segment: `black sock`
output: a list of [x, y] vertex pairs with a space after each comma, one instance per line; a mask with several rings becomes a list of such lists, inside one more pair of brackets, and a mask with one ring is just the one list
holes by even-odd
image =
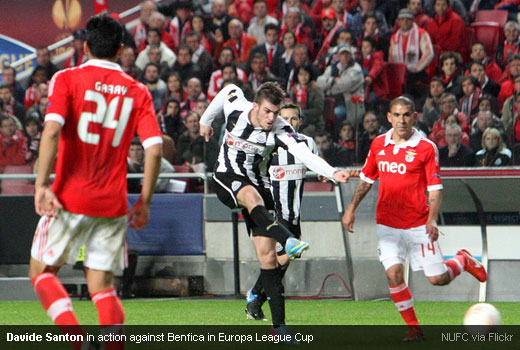
[[288, 264], [286, 265], [278, 265], [277, 268], [279, 271], [280, 276], [280, 280], [282, 280], [288, 268]]
[[261, 274], [260, 274], [255, 284], [252, 289], [252, 293], [258, 295], [260, 295], [263, 291], [263, 287]]
[[279, 326], [285, 324], [285, 303], [284, 288], [281, 282], [280, 274], [279, 269], [274, 269], [266, 270], [261, 268], [261, 274], [262, 282], [266, 295], [267, 295], [271, 311], [273, 326]]
[[249, 215], [254, 223], [256, 225], [266, 230], [267, 236], [273, 238], [284, 247], [287, 239], [293, 236], [287, 228], [281, 224], [279, 224], [267, 210], [264, 206], [258, 205], [252, 209]]

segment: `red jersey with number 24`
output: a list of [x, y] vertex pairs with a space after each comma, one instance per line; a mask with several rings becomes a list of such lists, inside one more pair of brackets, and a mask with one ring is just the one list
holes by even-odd
[[63, 126], [59, 139], [55, 181], [52, 188], [66, 211], [96, 217], [118, 217], [127, 214], [127, 194], [126, 179], [128, 150], [132, 139], [137, 132], [145, 149], [152, 145], [162, 143], [161, 134], [155, 114], [151, 96], [146, 87], [123, 72], [118, 64], [103, 60], [91, 60], [81, 66], [57, 72], [52, 79], [49, 88], [49, 105], [47, 109], [45, 121], [57, 121]]
[[372, 184], [379, 178], [379, 189], [376, 213], [376, 223], [399, 229], [406, 229], [420, 226], [426, 224], [429, 211], [427, 203], [426, 191], [442, 190], [443, 186], [441, 182], [438, 150], [434, 143], [423, 137], [415, 128], [409, 140], [398, 145], [392, 140], [393, 129], [377, 137], [373, 141], [364, 166], [360, 175], [361, 180]]

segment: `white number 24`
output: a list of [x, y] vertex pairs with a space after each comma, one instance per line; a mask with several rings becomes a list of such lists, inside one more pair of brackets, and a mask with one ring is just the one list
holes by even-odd
[[102, 124], [102, 127], [116, 130], [112, 141], [112, 147], [118, 147], [126, 127], [131, 111], [133, 102], [133, 98], [128, 97], [124, 97], [123, 102], [118, 120], [115, 120], [115, 116], [120, 97], [118, 96], [112, 99], [107, 107], [106, 99], [102, 94], [88, 89], [85, 93], [85, 101], [90, 101], [96, 103], [97, 107], [95, 113], [87, 112], [81, 112], [80, 119], [78, 125], [78, 133], [79, 137], [83, 142], [96, 145], [99, 143], [100, 135], [88, 131], [89, 123], [95, 123]]

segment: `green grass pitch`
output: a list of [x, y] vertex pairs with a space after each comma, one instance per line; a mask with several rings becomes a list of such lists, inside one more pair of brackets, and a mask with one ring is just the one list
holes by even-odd
[[[245, 311], [245, 300], [204, 299], [154, 299], [127, 300], [123, 301], [126, 317], [125, 324], [130, 325], [258, 325], [259, 321], [246, 320]], [[342, 300], [288, 300], [286, 304], [287, 325], [403, 325], [404, 323], [392, 302], [388, 301], [361, 301], [357, 302]], [[468, 302], [415, 302], [415, 309], [420, 323], [424, 325], [461, 325], [465, 311], [474, 303]], [[0, 325], [48, 325], [52, 323], [38, 302], [30, 301], [22, 302], [0, 302]], [[502, 303], [492, 303], [501, 313], [504, 325], [520, 325], [520, 303], [500, 302]], [[74, 310], [82, 324], [97, 324], [97, 312], [91, 301], [73, 301]], [[266, 303], [263, 310], [270, 320], [269, 307]]]

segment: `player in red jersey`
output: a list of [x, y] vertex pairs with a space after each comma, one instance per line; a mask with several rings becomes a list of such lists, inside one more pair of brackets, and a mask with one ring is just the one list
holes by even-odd
[[[417, 117], [413, 103], [410, 99], [401, 96], [391, 101], [387, 118], [393, 128], [373, 141], [353, 197], [342, 218], [343, 225], [348, 231], [353, 232], [356, 208], [378, 178], [380, 182], [376, 213], [377, 231], [379, 239], [378, 250], [379, 258], [385, 268], [393, 301], [409, 327], [405, 340], [415, 340], [424, 338], [413, 307], [413, 298], [403, 278], [403, 265], [407, 256], [410, 260], [413, 271], [423, 270], [432, 285], [447, 285], [464, 270], [470, 273], [482, 283], [488, 278], [483, 266], [464, 249], [460, 250], [454, 258], [445, 261], [437, 241], [439, 233], [437, 221], [442, 199], [442, 185], [441, 181], [438, 150], [434, 143], [424, 138], [413, 127]], [[428, 198], [424, 195], [428, 190]]]
[[[38, 173], [35, 188], [35, 210], [41, 217], [33, 240], [29, 273], [36, 293], [47, 313], [58, 326], [78, 325], [68, 294], [56, 275], [62, 264], [74, 262], [82, 245], [86, 246], [84, 265], [89, 292], [98, 311], [100, 325], [123, 325], [124, 311], [113, 285], [113, 272], [123, 268], [126, 256], [125, 241], [127, 213], [130, 226], [141, 230], [149, 221], [149, 209], [160, 166], [162, 140], [151, 97], [145, 86], [124, 73], [116, 62], [122, 51], [122, 28], [120, 23], [107, 16], [99, 15], [91, 18], [87, 24], [87, 39], [84, 47], [90, 60], [81, 66], [60, 71], [54, 75], [49, 88], [49, 100], [41, 142]], [[126, 181], [126, 160], [130, 143], [136, 132], [140, 137], [146, 150], [144, 180], [140, 198], [128, 214]], [[56, 179], [51, 189], [49, 185], [49, 176], [57, 154]], [[69, 331], [82, 332], [78, 327], [63, 327]], [[78, 349], [82, 345], [77, 342], [72, 345]]]

